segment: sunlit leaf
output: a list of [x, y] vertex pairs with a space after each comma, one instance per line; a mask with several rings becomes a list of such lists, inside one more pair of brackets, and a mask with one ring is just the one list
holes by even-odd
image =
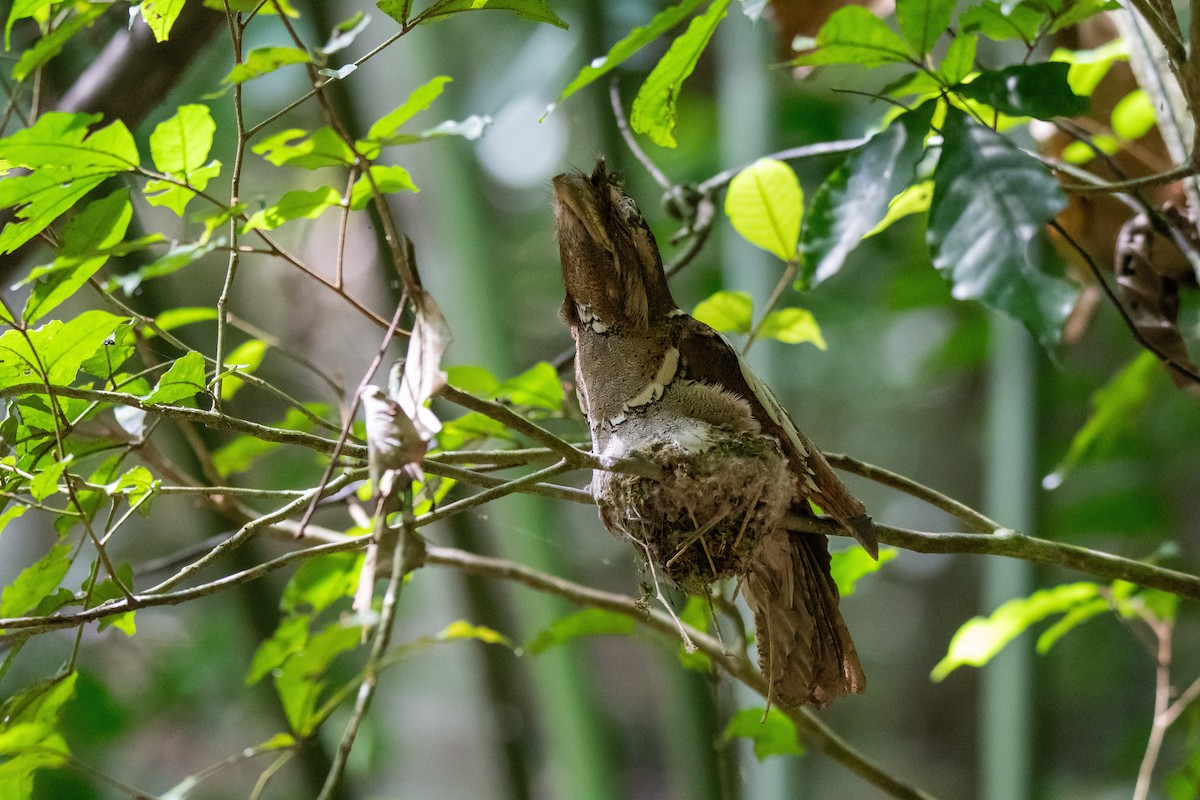
[[644, 134], [661, 147], [675, 147], [676, 143], [673, 134], [676, 117], [676, 103], [684, 82], [691, 74], [718, 25], [726, 14], [730, 0], [712, 0], [708, 9], [703, 13], [693, 18], [685, 32], [675, 39], [641, 86], [631, 106], [630, 124], [636, 132]]
[[805, 217], [801, 247], [803, 258], [801, 284], [814, 285], [838, 273], [848, 255], [868, 233], [887, 217], [892, 199], [911, 184], [924, 154], [924, 138], [928, 134], [936, 104], [929, 102], [896, 118], [888, 127], [848, 154], [845, 161], [826, 179], [816, 194]]
[[753, 320], [752, 299], [748, 293], [740, 291], [719, 291], [698, 304], [692, 312], [693, 317], [719, 331], [724, 332], [749, 333]]
[[27, 323], [36, 322], [72, 295], [105, 264], [109, 257], [109, 251], [123, 239], [132, 216], [128, 190], [121, 188], [101, 199], [91, 202], [71, 220], [63, 235], [63, 246], [52, 264], [34, 269], [22, 283], [34, 282], [34, 286], [26, 303], [23, 317]]
[[759, 337], [778, 340], [790, 344], [811, 343], [821, 350], [827, 349], [827, 344], [823, 337], [820, 327], [811, 311], [796, 307], [791, 307], [771, 311], [762, 322], [758, 332]]
[[255, 651], [245, 681], [247, 685], [254, 685], [278, 668], [293, 654], [302, 650], [308, 639], [310, 615], [295, 616], [283, 616], [270, 637], [260, 643]]
[[760, 707], [739, 710], [729, 721], [722, 735], [722, 739], [727, 742], [738, 737], [748, 738], [752, 740], [755, 757], [760, 761], [772, 755], [802, 755], [804, 751], [794, 722], [777, 707], [772, 707], [768, 710]]
[[731, 181], [725, 199], [725, 210], [735, 230], [753, 244], [788, 262], [795, 258], [803, 209], [803, 195], [795, 172], [786, 163], [763, 157], [738, 173]]
[[844, 597], [853, 594], [857, 581], [866, 575], [879, 571], [885, 563], [895, 558], [898, 552], [895, 548], [886, 547], [880, 548], [877, 560], [872, 558], [863, 548], [853, 547], [846, 550], [832, 553], [830, 571], [837, 585], [840, 595]]
[[365, 175], [359, 178], [352, 187], [348, 206], [353, 210], [361, 210], [369, 204], [374, 194], [371, 181], [381, 194], [395, 193], [401, 191], [420, 192], [419, 188], [414, 184], [408, 171], [397, 165], [371, 165], [370, 170], [370, 179]]
[[73, 381], [83, 362], [99, 350], [125, 319], [100, 310], [90, 310], [69, 321], [54, 320], [24, 335], [12, 329], [0, 336], [0, 386], [42, 381], [37, 370], [44, 366], [46, 379], [53, 385], [68, 385]]
[[827, 64], [850, 63], [873, 67], [888, 63], [911, 63], [918, 59], [909, 44], [889, 28], [886, 23], [866, 8], [854, 4], [836, 10], [821, 27], [815, 40], [793, 42], [793, 50], [816, 48], [813, 52], [804, 54], [792, 61], [793, 65], [810, 66]]
[[29, 484], [29, 491], [32, 498], [36, 501], [40, 502], [59, 491], [59, 480], [72, 460], [72, 456], [68, 454], [63, 460], [51, 460], [49, 464], [43, 463]]
[[107, 5], [98, 3], [76, 4], [76, 13], [45, 35], [41, 37], [31, 46], [23, 50], [11, 74], [16, 81], [24, 81], [33, 71], [42, 66], [60, 53], [67, 42], [85, 28], [90, 27], [94, 21], [107, 10]]
[[34, 796], [33, 787], [34, 775], [37, 770], [58, 767], [66, 762], [70, 752], [58, 729], [64, 706], [74, 697], [78, 673], [72, 671], [55, 678], [39, 680], [9, 697], [0, 708], [0, 795], [6, 800], [22, 800]]
[[562, 384], [554, 367], [546, 362], [539, 362], [521, 374], [502, 382], [495, 392], [493, 396], [507, 401], [514, 405], [536, 408], [556, 412], [561, 410], [563, 399]]
[[[263, 457], [279, 449], [282, 445], [278, 442], [269, 441], [252, 435], [243, 435], [237, 437], [214, 451], [212, 457], [213, 466], [219, 475], [225, 477], [248, 470]], [[314, 420], [296, 408], [289, 408], [283, 419], [275, 422], [273, 426], [283, 429], [309, 432], [314, 428]], [[316, 403], [304, 404], [308, 410], [318, 416], [328, 411], [327, 405]]]
[[285, 165], [310, 169], [332, 166], [350, 166], [356, 158], [351, 150], [332, 128], [326, 126], [311, 132], [301, 129], [289, 129], [268, 137], [252, 148], [253, 152], [264, 157], [267, 161], [276, 166]]
[[480, 10], [501, 10], [513, 12], [519, 17], [530, 21], [547, 23], [564, 29], [568, 27], [567, 23], [554, 14], [546, 0], [438, 0], [420, 15], [425, 19], [433, 19], [458, 13]]
[[[227, 370], [236, 370], [236, 373], [253, 374], [261, 364], [269, 346], [263, 341], [256, 339], [251, 339], [242, 343], [226, 356], [224, 365]], [[235, 396], [245, 382], [234, 374], [222, 377], [220, 392], [222, 400], [228, 400]]]
[[134, 272], [114, 276], [108, 283], [110, 288], [118, 286], [128, 295], [132, 295], [145, 281], [170, 275], [187, 266], [212, 252], [224, 243], [222, 239], [216, 238], [198, 242], [188, 242], [174, 246], [168, 252], [149, 264], [139, 268]]
[[1061, 338], [1061, 329], [1079, 290], [1062, 276], [1061, 262], [1045, 234], [1045, 223], [1065, 207], [1065, 198], [1058, 183], [1038, 161], [1019, 150], [1000, 135], [970, 120], [961, 110], [951, 108], [943, 126], [943, 146], [934, 175], [935, 188], [929, 215], [927, 238], [934, 265], [951, 281], [954, 298], [979, 300], [1021, 321], [1044, 346], [1054, 346]]
[[428, 108], [442, 92], [446, 84], [453, 80], [448, 76], [436, 76], [412, 92], [402, 104], [382, 117], [372, 124], [366, 137], [368, 141], [385, 143], [390, 137], [394, 136], [405, 123], [418, 113]]
[[540, 632], [523, 647], [524, 651], [535, 656], [551, 648], [581, 637], [600, 635], [626, 635], [632, 632], [634, 625], [633, 619], [625, 615], [599, 608], [589, 608], [556, 620]]
[[576, 92], [623, 63], [631, 56], [669, 30], [673, 28], [703, 4], [704, 0], [682, 0], [678, 3], [659, 12], [646, 25], [634, 28], [626, 36], [611, 47], [606, 55], [593, 59], [563, 90], [556, 102], [561, 102]]
[[357, 647], [361, 641], [361, 628], [357, 626], [342, 626], [335, 623], [320, 632], [310, 636], [303, 648], [292, 653], [275, 672], [274, 685], [291, 729], [303, 739], [312, 734], [320, 720], [317, 710], [317, 705], [326, 686], [325, 675], [333, 661], [340, 655]]
[[266, 47], [252, 50], [242, 62], [235, 65], [224, 79], [227, 84], [236, 85], [272, 72], [282, 67], [294, 64], [311, 62], [311, 58], [306, 51], [291, 47]]
[[1123, 38], [1117, 38], [1094, 49], [1077, 51], [1058, 48], [1050, 56], [1050, 61], [1060, 61], [1070, 65], [1068, 73], [1068, 84], [1074, 93], [1081, 96], [1090, 96], [1096, 87], [1117, 61], [1127, 61], [1129, 57], [1129, 45]]
[[926, 180], [908, 187], [890, 201], [887, 212], [877, 225], [862, 237], [866, 238], [878, 234], [902, 218], [927, 211], [932, 200], [934, 184], [932, 180]]
[[501, 384], [500, 380], [484, 367], [475, 365], [463, 365], [446, 367], [447, 383], [453, 387], [477, 396], [487, 398], [494, 397]]
[[901, 32], [919, 56], [923, 57], [931, 51], [938, 40], [948, 29], [955, 6], [955, 0], [903, 0], [896, 4], [896, 16]]
[[377, 0], [376, 5], [380, 10], [396, 21], [402, 24], [407, 24], [412, 4], [412, 0]]
[[1015, 598], [1000, 605], [989, 617], [974, 617], [959, 628], [951, 640], [947, 654], [934, 668], [931, 674], [932, 681], [939, 682], [960, 666], [983, 666], [1009, 643], [1031, 626], [1053, 615], [1063, 614], [1100, 596], [1101, 586], [1091, 582], [1079, 582], [1037, 591], [1028, 597]]
[[1111, 126], [1114, 133], [1123, 140], [1132, 141], [1140, 138], [1151, 131], [1157, 124], [1155, 109], [1148, 93], [1141, 89], [1136, 89], [1121, 99], [1111, 111]]
[[334, 553], [306, 560], [289, 581], [280, 600], [280, 607], [289, 614], [305, 613], [315, 615], [320, 613], [339, 600], [353, 596], [361, 570], [362, 553]]
[[433, 638], [439, 641], [477, 640], [489, 644], [499, 644], [512, 648], [512, 643], [506, 636], [491, 628], [471, 624], [463, 620], [457, 620], [448, 625]]
[[199, 352], [191, 351], [175, 361], [159, 379], [152, 392], [141, 399], [148, 404], [181, 405], [189, 407], [196, 407], [196, 395], [206, 392], [206, 368], [204, 358]]
[[953, 38], [938, 68], [939, 76], [949, 85], [955, 84], [966, 78], [975, 68], [975, 58], [977, 46], [977, 37], [971, 34], [961, 33]]
[[1030, 44], [1037, 36], [1040, 29], [1046, 18], [1045, 12], [1034, 8], [1027, 4], [1019, 4], [1008, 13], [995, 0], [985, 0], [966, 9], [959, 18], [959, 24], [962, 33], [977, 33], [996, 41], [1003, 41], [1011, 39], [1020, 39]]
[[170, 32], [185, 4], [185, 0], [142, 0], [139, 7], [142, 17], [153, 33], [157, 42], [165, 42], [169, 37]]
[[333, 187], [323, 186], [312, 191], [295, 190], [285, 193], [276, 204], [255, 212], [247, 221], [243, 227], [243, 233], [253, 230], [273, 230], [288, 221], [301, 218], [315, 219], [330, 208], [341, 204], [341, 196]]

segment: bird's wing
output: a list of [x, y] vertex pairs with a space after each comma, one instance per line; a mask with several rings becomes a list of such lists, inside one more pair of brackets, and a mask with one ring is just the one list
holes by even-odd
[[851, 533], [873, 557], [877, 557], [878, 547], [874, 529], [862, 503], [850, 493], [819, 450], [796, 426], [787, 412], [726, 339], [710, 327], [687, 315], [677, 315], [674, 322], [681, 327], [678, 335], [681, 368], [687, 378], [718, 386], [745, 398], [764, 432], [774, 436], [779, 440], [795, 474], [799, 490]]

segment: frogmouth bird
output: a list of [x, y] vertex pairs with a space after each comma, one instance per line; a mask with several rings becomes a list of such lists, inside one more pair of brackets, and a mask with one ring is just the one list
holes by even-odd
[[679, 309], [672, 297], [656, 242], [637, 206], [600, 159], [592, 173], [566, 173], [553, 178], [554, 211], [566, 297], [562, 310], [576, 344], [576, 388], [598, 455], [618, 459], [636, 457], [658, 464], [661, 479], [597, 469], [590, 485], [603, 523], [612, 534], [637, 542], [655, 567], [687, 591], [703, 591], [715, 581], [736, 576], [755, 619], [760, 664], [774, 701], [787, 706], [824, 705], [841, 694], [862, 692], [866, 680], [838, 605], [838, 592], [830, 573], [827, 541], [823, 536], [787, 533], [783, 521], [788, 514], [813, 515], [809, 500], [853, 534], [874, 557], [878, 550], [869, 516], [822, 456], [724, 337]]

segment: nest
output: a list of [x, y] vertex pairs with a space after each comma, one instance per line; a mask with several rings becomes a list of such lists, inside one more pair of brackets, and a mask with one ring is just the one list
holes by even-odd
[[712, 582], [744, 573], [747, 561], [764, 535], [777, 527], [795, 495], [794, 482], [785, 457], [774, 439], [760, 434], [716, 431], [711, 446], [702, 452], [688, 451], [671, 441], [658, 443], [636, 454], [660, 464], [666, 476], [664, 481], [624, 474], [597, 471], [592, 485], [604, 524], [613, 534], [630, 538], [642, 546], [659, 570], [685, 591], [702, 591]]

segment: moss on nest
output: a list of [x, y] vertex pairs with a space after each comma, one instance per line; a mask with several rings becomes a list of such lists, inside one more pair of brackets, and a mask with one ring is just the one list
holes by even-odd
[[711, 583], [746, 571], [745, 563], [764, 534], [775, 528], [790, 505], [796, 489], [786, 460], [775, 439], [760, 434], [713, 431], [712, 445], [703, 452], [689, 452], [671, 441], [660, 442], [636, 454], [660, 464], [667, 478], [663, 481], [624, 474], [597, 472], [592, 486], [606, 527], [645, 545], [658, 569], [686, 591], [701, 591]]

